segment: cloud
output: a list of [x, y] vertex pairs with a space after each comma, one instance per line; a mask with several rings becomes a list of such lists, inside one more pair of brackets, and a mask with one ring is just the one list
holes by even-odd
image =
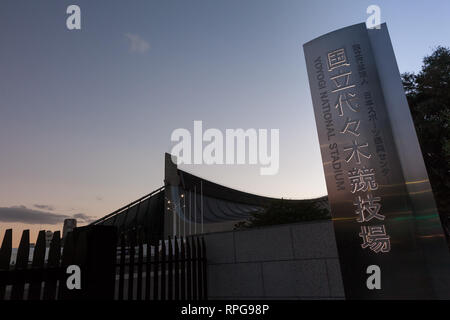
[[38, 224], [43, 224], [54, 225], [63, 223], [64, 219], [71, 218], [75, 218], [83, 223], [87, 223], [91, 222], [95, 220], [95, 218], [82, 213], [78, 213], [73, 215], [69, 215], [59, 214], [51, 212], [40, 210], [31, 209], [21, 205], [20, 206], [4, 207], [0, 207], [0, 222], [13, 223]]
[[136, 34], [125, 33], [126, 38], [130, 41], [130, 49], [129, 47], [130, 52], [134, 53], [138, 53], [142, 54], [146, 52], [150, 49], [150, 44], [140, 36]]
[[40, 209], [51, 211], [55, 210], [54, 209], [54, 207], [49, 205], [39, 204], [34, 204], [34, 207]]
[[90, 216], [87, 215], [83, 213], [78, 213], [71, 216], [76, 219], [77, 219], [78, 222], [86, 223], [90, 223], [96, 220], [97, 220], [97, 218]]

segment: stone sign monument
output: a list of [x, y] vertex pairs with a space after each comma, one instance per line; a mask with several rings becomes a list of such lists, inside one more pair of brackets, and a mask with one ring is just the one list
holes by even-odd
[[450, 298], [450, 255], [434, 200], [411, 115], [408, 106], [386, 24], [382, 24], [380, 29], [369, 29], [362, 23], [326, 34], [305, 44], [304, 50], [330, 204], [344, 283], [346, 297], [350, 299], [411, 299]]

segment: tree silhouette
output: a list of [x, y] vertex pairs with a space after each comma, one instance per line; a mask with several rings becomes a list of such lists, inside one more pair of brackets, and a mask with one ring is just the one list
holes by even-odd
[[268, 207], [261, 211], [253, 214], [251, 218], [246, 221], [236, 224], [234, 229], [242, 229], [266, 226], [301, 222], [326, 219], [330, 219], [330, 215], [329, 210], [319, 205], [314, 201], [304, 200], [290, 201], [282, 199], [278, 200], [274, 200]]
[[449, 239], [450, 199], [450, 49], [439, 46], [434, 50], [432, 54], [424, 58], [422, 69], [418, 74], [406, 73], [401, 76], [410, 108], [426, 166], [442, 223]]

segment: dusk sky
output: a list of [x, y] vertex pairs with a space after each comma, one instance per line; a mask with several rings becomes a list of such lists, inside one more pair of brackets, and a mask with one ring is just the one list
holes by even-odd
[[[401, 72], [418, 72], [424, 58], [437, 45], [450, 46], [450, 2], [442, 0], [417, 1], [233, 0], [126, 1], [72, 0], [33, 1], [1, 0], [0, 5], [0, 162], [0, 240], [6, 228], [13, 227], [16, 243], [21, 229], [30, 228], [33, 242], [39, 229], [61, 230], [63, 218], [77, 215], [81, 222], [107, 214], [163, 185], [164, 152], [170, 152], [174, 144], [170, 139], [172, 131], [180, 127], [193, 131], [193, 120], [202, 120], [204, 128], [233, 129], [237, 128], [280, 129], [280, 169], [276, 176], [260, 176], [259, 166], [183, 165], [183, 169], [210, 180], [236, 189], [267, 196], [301, 199], [326, 195], [326, 189], [302, 46], [305, 42], [339, 28], [366, 21], [366, 8], [373, 3], [381, 6], [381, 21], [387, 23]], [[66, 9], [71, 3], [81, 7], [82, 30], [69, 31], [66, 27]]]

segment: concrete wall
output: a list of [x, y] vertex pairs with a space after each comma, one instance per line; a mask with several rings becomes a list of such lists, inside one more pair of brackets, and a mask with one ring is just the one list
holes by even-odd
[[239, 231], [206, 234], [205, 238], [207, 250], [208, 268], [208, 294], [210, 299], [344, 299], [344, 294], [333, 228], [331, 221], [318, 222], [284, 225]]

